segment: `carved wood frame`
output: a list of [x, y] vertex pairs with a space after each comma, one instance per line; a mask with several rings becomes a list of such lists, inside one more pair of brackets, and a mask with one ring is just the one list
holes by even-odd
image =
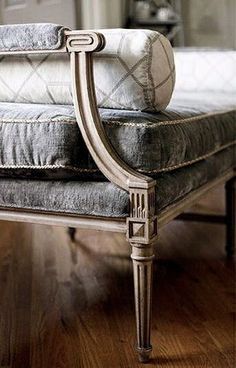
[[34, 211], [25, 211], [14, 209], [0, 209], [0, 219], [7, 220], [69, 226], [111, 231], [126, 232], [128, 241], [131, 245], [134, 274], [135, 302], [137, 329], [137, 348], [140, 359], [143, 363], [148, 360], [152, 349], [150, 341], [152, 268], [154, 253], [153, 247], [156, 241], [158, 229], [176, 217], [208, 190], [222, 182], [228, 181], [236, 174], [231, 169], [225, 174], [186, 196], [181, 200], [166, 209], [156, 217], [155, 197], [156, 183], [153, 179], [138, 173], [121, 160], [109, 142], [99, 115], [95, 93], [93, 74], [92, 53], [102, 50], [105, 44], [104, 36], [96, 32], [88, 31], [65, 31], [65, 45], [58, 50], [0, 52], [0, 55], [5, 55], [51, 53], [70, 53], [73, 98], [76, 117], [81, 133], [89, 151], [100, 170], [109, 180], [121, 188], [129, 192], [130, 200], [130, 216], [126, 219], [119, 219], [83, 216], [67, 215]]

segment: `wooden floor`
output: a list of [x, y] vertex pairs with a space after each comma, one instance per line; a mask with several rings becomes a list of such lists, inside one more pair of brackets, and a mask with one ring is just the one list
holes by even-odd
[[[122, 235], [81, 231], [76, 234], [76, 243], [71, 243], [64, 228], [53, 228], [45, 226], [0, 222], [0, 367], [29, 368], [117, 368], [141, 367], [133, 350], [134, 340], [134, 317], [132, 271], [129, 255], [129, 247]], [[155, 263], [153, 308], [153, 358], [148, 367], [182, 368], [201, 367], [223, 368], [236, 367], [235, 342], [235, 273], [233, 262], [226, 262], [224, 255], [224, 225], [215, 225], [175, 221], [161, 231], [157, 253], [158, 259]], [[202, 211], [216, 210], [223, 212], [223, 191], [219, 189], [196, 206]]]

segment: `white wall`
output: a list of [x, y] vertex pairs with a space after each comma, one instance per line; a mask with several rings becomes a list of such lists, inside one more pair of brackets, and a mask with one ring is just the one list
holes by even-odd
[[123, 26], [123, 7], [126, 0], [80, 0], [81, 4], [81, 25], [83, 29], [89, 29], [110, 28], [118, 28]]
[[0, 22], [7, 24], [26, 23], [45, 22], [49, 22], [61, 24], [64, 24], [72, 28], [76, 28], [77, 24], [76, 19], [76, 12], [75, 10], [76, 0], [59, 0], [53, 1], [43, 0], [0, 0]]
[[185, 40], [186, 46], [208, 46], [213, 47], [236, 48], [236, 0], [182, 0], [183, 4], [183, 8], [185, 29]]

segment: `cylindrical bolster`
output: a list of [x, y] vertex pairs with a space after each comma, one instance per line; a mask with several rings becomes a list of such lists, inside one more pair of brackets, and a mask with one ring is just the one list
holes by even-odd
[[[98, 31], [105, 36], [106, 46], [102, 51], [94, 54], [94, 71], [97, 100], [99, 107], [118, 109], [150, 111], [154, 112], [165, 109], [171, 98], [175, 81], [175, 73], [173, 52], [169, 41], [162, 35], [155, 31], [145, 30], [110, 29]], [[35, 55], [29, 54], [26, 56], [13, 56], [5, 57], [0, 64], [0, 71], [4, 84], [1, 89], [1, 79], [0, 81], [0, 101], [5, 102], [51, 103], [60, 104], [72, 104], [71, 81], [68, 55]], [[67, 39], [73, 43], [68, 47], [69, 51], [76, 51], [76, 32], [72, 33]], [[81, 34], [78, 34], [79, 49], [81, 47]], [[18, 94], [14, 92], [13, 85], [17, 87]], [[88, 50], [89, 46], [85, 44], [84, 51]]]
[[175, 72], [173, 51], [168, 39], [158, 32], [149, 30], [121, 29], [100, 30], [104, 35], [106, 40], [106, 47], [95, 57], [95, 82], [97, 89], [97, 97], [101, 107], [112, 108], [148, 111], [157, 111], [165, 109], [171, 98], [175, 82]]
[[67, 28], [61, 25], [52, 24], [48, 23], [36, 23], [34, 24], [24, 24], [6, 25], [0, 26], [0, 52], [17, 51], [30, 51], [53, 50], [57, 50], [61, 48], [65, 43], [65, 37], [64, 33]]

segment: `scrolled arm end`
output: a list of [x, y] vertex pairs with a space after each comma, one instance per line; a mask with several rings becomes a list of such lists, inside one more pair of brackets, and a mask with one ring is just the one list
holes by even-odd
[[66, 35], [67, 39], [66, 40], [66, 45], [68, 52], [97, 52], [102, 50], [105, 46], [105, 37], [100, 33], [89, 31], [66, 31], [65, 35]]

